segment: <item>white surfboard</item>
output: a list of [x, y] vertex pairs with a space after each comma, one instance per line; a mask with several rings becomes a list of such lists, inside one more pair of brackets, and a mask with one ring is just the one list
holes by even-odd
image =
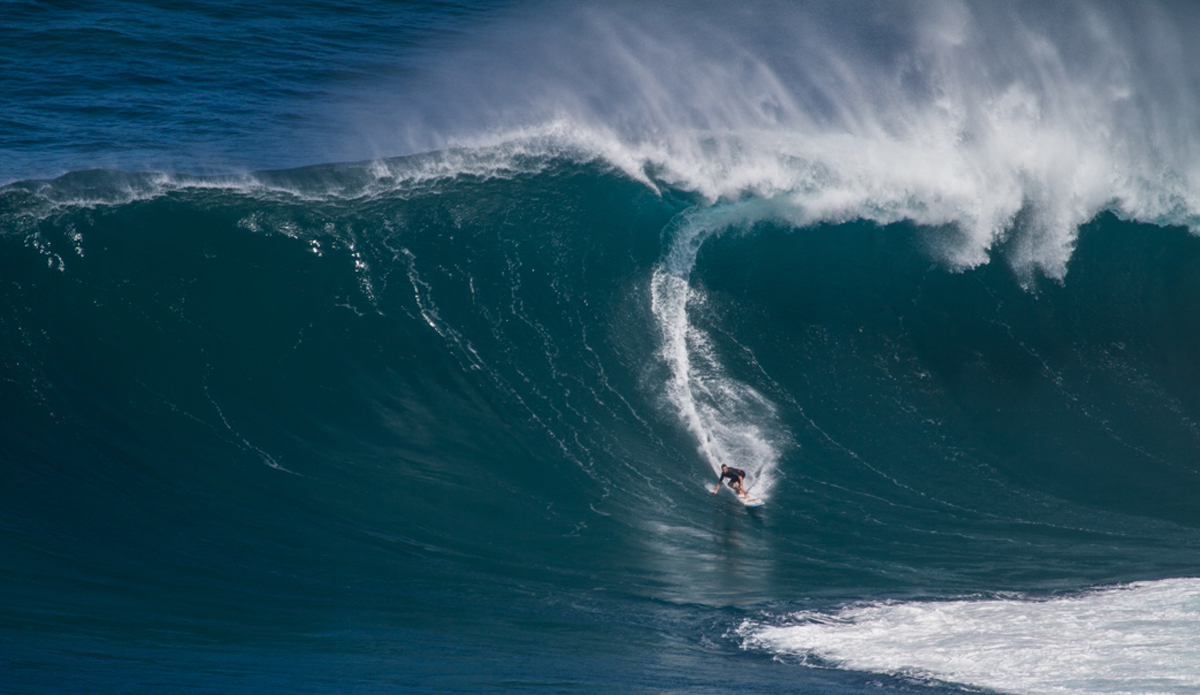
[[734, 494], [735, 498], [745, 506], [749, 508], [758, 507], [763, 505], [765, 501], [758, 497], [752, 494], [750, 494], [744, 497], [733, 490], [722, 485], [721, 487], [728, 489], [730, 493]]
[[744, 497], [737, 495], [737, 499], [746, 507], [751, 508], [762, 506], [765, 501], [752, 494], [750, 494]]

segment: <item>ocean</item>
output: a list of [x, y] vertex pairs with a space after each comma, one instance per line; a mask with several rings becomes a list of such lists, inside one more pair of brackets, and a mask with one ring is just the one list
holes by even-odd
[[[0, 693], [983, 693], [1021, 695], [1196, 693], [1200, 684], [1200, 64], [1192, 58], [1200, 11], [1185, 3], [665, 2], [11, 2], [0, 10], [0, 588]], [[721, 464], [741, 468], [764, 506], [749, 509], [716, 485]]]

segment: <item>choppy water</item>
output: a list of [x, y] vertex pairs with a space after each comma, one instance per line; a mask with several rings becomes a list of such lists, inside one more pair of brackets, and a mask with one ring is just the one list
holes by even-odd
[[[0, 690], [19, 692], [301, 691], [306, 692], [823, 692], [1185, 693], [1200, 689], [1196, 577], [1199, 570], [1200, 297], [1194, 69], [1185, 52], [1197, 16], [1187, 8], [1109, 4], [1006, 8], [858, 3], [837, 11], [791, 4], [652, 6], [306, 4], [283, 10], [245, 6], [15, 3], [7, 14], [0, 150], [0, 424]], [[709, 494], [721, 462], [745, 469], [762, 510]]]

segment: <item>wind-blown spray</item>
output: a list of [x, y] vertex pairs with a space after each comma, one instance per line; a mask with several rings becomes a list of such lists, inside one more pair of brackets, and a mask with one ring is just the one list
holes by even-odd
[[987, 262], [989, 249], [1006, 240], [1006, 259], [1028, 284], [1036, 274], [1063, 279], [1079, 226], [1107, 208], [1124, 217], [1161, 224], [1200, 225], [1200, 139], [1195, 129], [1200, 69], [1184, 55], [1187, 37], [1200, 26], [1200, 18], [1176, 8], [1141, 4], [1136, 11], [1109, 4], [1058, 3], [1013, 7], [968, 2], [801, 4], [765, 0], [731, 8], [723, 4], [613, 3], [601, 8], [541, 8], [497, 23], [492, 34], [441, 66], [419, 90], [428, 97], [405, 107], [406, 120], [421, 134], [392, 147], [495, 146], [520, 140], [530, 151], [583, 153], [606, 161], [647, 184], [694, 191], [709, 201], [782, 197], [796, 207], [797, 223], [906, 220], [959, 230], [958, 239], [937, 249], [952, 266], [965, 269]]

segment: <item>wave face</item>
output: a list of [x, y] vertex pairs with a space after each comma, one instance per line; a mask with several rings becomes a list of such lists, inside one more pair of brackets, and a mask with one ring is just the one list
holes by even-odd
[[[970, 4], [854, 4], [838, 10], [765, 2], [734, 11], [721, 6], [508, 7], [390, 78], [355, 85], [353, 128], [330, 130], [330, 160], [376, 148], [406, 156], [252, 173], [131, 173], [98, 168], [64, 135], [41, 164], [79, 157], [75, 172], [0, 187], [0, 669], [8, 689], [35, 692], [262, 690], [891, 692], [1183, 692], [1196, 687], [1194, 578], [1200, 566], [1200, 335], [1193, 63], [1180, 57], [1198, 17], [1185, 8], [1073, 4], [996, 10]], [[308, 122], [260, 142], [246, 123], [220, 135], [250, 163], [269, 162], [276, 144], [311, 137]], [[712, 490], [722, 463], [741, 468], [766, 505], [753, 511]], [[447, 33], [471, 12], [414, 6], [432, 34]], [[1071, 630], [1090, 638], [1075, 651], [1049, 648]], [[382, 30], [323, 47], [386, 41]], [[117, 161], [138, 161], [155, 147], [132, 145]], [[1104, 667], [1083, 673], [1083, 655], [1105, 655]], [[17, 143], [15, 163], [41, 150]]]
[[[441, 630], [465, 639], [488, 620], [589, 622], [588, 613], [650, 615], [619, 620], [613, 631], [676, 630], [736, 655], [741, 645], [725, 606], [805, 605], [832, 611], [845, 600], [1005, 591], [1050, 592], [1189, 574], [1198, 560], [1196, 338], [1200, 242], [1182, 229], [1148, 227], [1102, 215], [1082, 228], [1067, 282], [1043, 281], [1031, 292], [1002, 259], [964, 272], [938, 261], [942, 228], [856, 222], [800, 228], [761, 217], [756, 201], [699, 208], [684, 193], [661, 196], [602, 162], [517, 160], [503, 173], [425, 179], [431, 163], [418, 158], [218, 180], [85, 173], [4, 190], [3, 441], [7, 626], [52, 634], [99, 630], [115, 642], [150, 640], [161, 629], [243, 645], [283, 632], [310, 648], [351, 649], [322, 631], [367, 620], [392, 641], [430, 640]], [[730, 497], [706, 494], [722, 461], [742, 467], [769, 506], [750, 517]], [[636, 667], [625, 685], [652, 686]], [[615, 651], [634, 660], [637, 639]]]

